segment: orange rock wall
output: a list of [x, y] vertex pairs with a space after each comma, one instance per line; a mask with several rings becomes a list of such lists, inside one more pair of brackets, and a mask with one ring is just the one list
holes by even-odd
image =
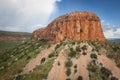
[[68, 14], [67, 14], [59, 17], [49, 24], [46, 28], [37, 30], [33, 32], [32, 36], [35, 37], [39, 37], [43, 39], [47, 39], [48, 40], [57, 42], [65, 40], [84, 40], [99, 41], [105, 41], [105, 39], [101, 26], [100, 20], [98, 16], [96, 14], [88, 12], [76, 12]]

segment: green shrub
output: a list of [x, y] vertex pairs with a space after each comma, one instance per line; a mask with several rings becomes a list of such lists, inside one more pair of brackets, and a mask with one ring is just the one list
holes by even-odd
[[75, 69], [74, 72], [75, 74], [77, 71], [77, 69]]
[[81, 53], [84, 55], [87, 55], [87, 53], [85, 52]]
[[93, 65], [89, 65], [87, 69], [91, 72], [96, 72], [97, 70], [97, 66]]
[[78, 76], [77, 80], [83, 80], [82, 76]]
[[57, 44], [55, 48], [56, 51], [62, 44], [62, 41], [61, 43]]
[[72, 80], [69, 78], [65, 79], [68, 80]]
[[77, 68], [77, 64], [76, 65], [75, 63], [74, 68]]
[[40, 42], [43, 43], [47, 43], [47, 40], [44, 39], [40, 39]]
[[75, 45], [75, 41], [72, 41], [71, 44], [74, 45]]
[[65, 65], [67, 67], [71, 67], [73, 64], [71, 60], [69, 59], [68, 59]]
[[45, 62], [45, 58], [42, 58], [41, 61], [41, 63]]
[[74, 51], [74, 50], [71, 46], [70, 51]]
[[97, 55], [93, 53], [89, 56], [93, 59], [97, 59]]
[[54, 53], [52, 53], [47, 56], [50, 58], [54, 57]]
[[32, 56], [27, 56], [27, 60], [29, 60], [31, 57]]
[[108, 54], [107, 57], [112, 59], [113, 57], [114, 59], [114, 55], [112, 54]]
[[94, 47], [93, 49], [92, 47], [92, 51], [95, 51]]
[[70, 53], [67, 55], [70, 57], [75, 57], [77, 53], [75, 53], [77, 52], [72, 49], [74, 48], [70, 48]]
[[111, 71], [104, 67], [102, 67], [101, 69], [102, 75], [103, 73], [106, 77], [110, 77], [108, 76], [112, 75]]
[[76, 49], [77, 52], [81, 52], [80, 46], [77, 46]]
[[77, 54], [75, 51], [71, 51], [68, 56], [71, 57], [76, 57], [76, 53]]
[[58, 66], [60, 66], [60, 62], [58, 60]]
[[118, 62], [117, 64], [117, 68], [118, 66], [120, 69], [120, 62]]
[[111, 79], [112, 80], [120, 80], [117, 78], [112, 76]]
[[80, 40], [76, 42], [78, 43], [76, 44], [80, 44], [82, 41], [83, 40]]
[[111, 48], [116, 52], [118, 49], [119, 51], [119, 47], [115, 46]]
[[66, 75], [69, 76], [70, 76], [71, 72], [71, 69], [69, 68], [67, 68]]
[[22, 75], [18, 75], [15, 80], [23, 80], [23, 76]]
[[84, 46], [81, 47], [83, 48], [80, 48], [84, 51], [88, 49], [87, 48], [85, 44]]
[[50, 48], [51, 46], [49, 43], [47, 48]]

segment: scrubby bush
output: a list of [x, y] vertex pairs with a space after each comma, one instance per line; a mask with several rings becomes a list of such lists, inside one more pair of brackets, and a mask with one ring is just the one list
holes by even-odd
[[120, 69], [120, 62], [118, 62], [117, 64], [117, 68], [118, 66]]
[[114, 59], [114, 55], [109, 53], [107, 56], [107, 57], [112, 59], [113, 57]]
[[71, 44], [74, 45], [75, 45], [75, 41], [72, 41]]
[[52, 53], [47, 56], [50, 58], [54, 57], [54, 54]]
[[84, 51], [88, 49], [87, 48], [86, 45], [85, 45], [80, 48]]
[[22, 75], [18, 75], [15, 80], [23, 80], [23, 76]]
[[69, 53], [69, 57], [75, 57], [77, 53], [74, 51], [72, 51]]
[[67, 55], [70, 57], [75, 57], [77, 53], [76, 52], [73, 48], [70, 48], [70, 53]]
[[76, 42], [78, 43], [76, 44], [80, 44], [82, 41], [83, 40], [80, 40]]
[[117, 78], [112, 76], [111, 79], [112, 80], [120, 80]]
[[110, 77], [108, 76], [112, 75], [111, 71], [104, 67], [102, 67], [101, 69], [102, 75], [103, 73], [106, 77]]
[[97, 59], [97, 55], [93, 53], [89, 56], [93, 59]]
[[31, 57], [32, 56], [27, 56], [27, 60], [29, 60]]
[[66, 75], [69, 76], [70, 76], [71, 72], [71, 69], [69, 68], [67, 68]]
[[72, 80], [69, 78], [65, 79], [68, 80]]
[[96, 72], [97, 70], [97, 66], [95, 65], [89, 65], [87, 69], [91, 72]]
[[47, 40], [45, 39], [41, 39], [39, 40], [43, 43], [47, 43]]
[[95, 51], [94, 47], [93, 49], [92, 47], [92, 51]]
[[82, 76], [78, 76], [77, 80], [83, 80]]
[[69, 59], [68, 59], [65, 65], [67, 67], [71, 67], [73, 64], [71, 60]]
[[74, 51], [74, 50], [71, 46], [70, 51]]
[[77, 69], [75, 69], [74, 72], [75, 74], [77, 71]]
[[84, 55], [87, 55], [87, 53], [85, 52], [81, 53]]
[[76, 49], [77, 52], [81, 52], [80, 46], [77, 46]]
[[62, 41], [61, 43], [57, 44], [55, 48], [56, 51], [62, 44]]
[[58, 60], [58, 66], [60, 66], [60, 62]]
[[75, 63], [74, 68], [77, 68], [77, 64], [76, 65]]
[[120, 49], [119, 48], [118, 46], [117, 46], [113, 46], [112, 48], [115, 52]]
[[41, 63], [45, 62], [45, 58], [42, 58], [41, 61]]
[[47, 48], [50, 48], [51, 46], [49, 43]]

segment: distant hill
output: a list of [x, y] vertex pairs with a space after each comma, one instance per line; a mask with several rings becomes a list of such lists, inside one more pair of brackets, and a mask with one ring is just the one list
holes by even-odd
[[32, 33], [24, 32], [17, 32], [5, 31], [1, 31], [0, 29], [0, 37], [4, 37], [2, 38], [9, 37], [15, 37], [13, 38], [17, 37], [21, 38], [25, 37], [29, 37], [31, 34]]
[[5, 31], [1, 31], [0, 29], [0, 53], [4, 53], [5, 51], [10, 49], [20, 44], [23, 40], [31, 38], [30, 37], [31, 33], [23, 32], [17, 32]]
[[114, 38], [110, 39], [106, 39], [108, 40], [108, 42], [116, 43], [116, 44], [120, 43], [120, 38]]

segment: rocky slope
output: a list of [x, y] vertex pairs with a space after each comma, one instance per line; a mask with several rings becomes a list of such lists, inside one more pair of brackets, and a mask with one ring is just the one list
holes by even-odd
[[[119, 80], [120, 78], [120, 69], [119, 62], [120, 56], [118, 56], [120, 51], [120, 47], [115, 50], [117, 52], [114, 55], [113, 51], [111, 53], [112, 48], [108, 48], [109, 45], [102, 44], [98, 42], [86, 41], [80, 41], [82, 40], [74, 41], [74, 40], [66, 42], [63, 41], [58, 43], [52, 43], [52, 44], [44, 40], [35, 40], [26, 41], [21, 45], [2, 55], [0, 55], [0, 80]], [[112, 57], [111, 55], [112, 53]]]
[[[81, 41], [77, 42], [71, 41], [73, 42], [62, 42], [55, 44], [54, 44], [49, 48], [45, 49], [45, 53], [43, 55], [44, 50], [35, 58], [30, 61], [29, 62], [25, 67], [22, 73], [20, 74], [26, 77], [22, 80], [28, 80], [31, 78], [34, 80], [119, 80], [120, 78], [120, 68], [117, 67], [115, 62], [107, 57], [106, 58], [107, 51], [103, 46], [101, 43], [95, 42]], [[54, 60], [51, 65], [53, 67], [46, 66], [49, 68], [50, 68], [47, 72], [46, 76], [43, 71], [42, 73], [40, 67], [38, 70], [37, 68], [42, 66], [43, 64], [45, 68], [47, 62], [51, 60], [51, 59], [55, 59]], [[37, 64], [35, 68], [35, 65], [33, 69], [33, 66], [32, 68], [33, 64]], [[45, 61], [43, 63], [42, 60], [44, 57], [45, 59]], [[35, 77], [35, 75], [39, 75], [39, 78]], [[55, 46], [54, 48], [53, 50], [53, 46]], [[36, 62], [35, 60], [36, 58]], [[45, 70], [47, 70], [46, 68]], [[27, 73], [26, 71], [27, 69]], [[40, 56], [41, 55], [43, 56]], [[31, 63], [32, 62], [34, 63]]]
[[104, 43], [105, 39], [101, 26], [101, 23], [99, 18], [96, 14], [89, 12], [74, 12], [72, 13], [66, 14], [57, 18], [46, 27], [41, 29], [39, 29], [33, 32], [32, 37], [38, 37], [42, 39], [46, 39], [52, 41], [59, 42], [65, 40], [84, 40], [99, 41], [103, 41]]

